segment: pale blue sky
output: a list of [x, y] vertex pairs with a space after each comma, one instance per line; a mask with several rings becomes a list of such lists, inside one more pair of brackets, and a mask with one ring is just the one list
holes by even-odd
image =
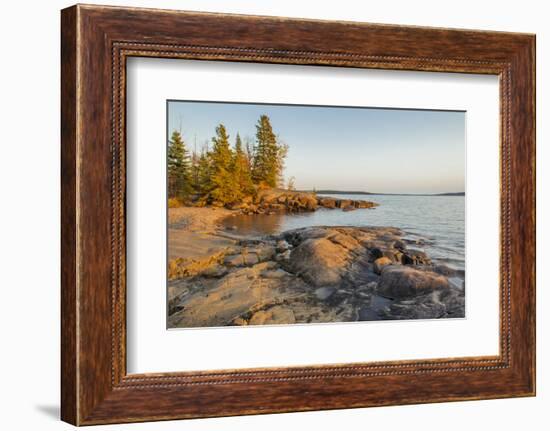
[[357, 190], [385, 193], [427, 193], [460, 192], [465, 191], [465, 112], [363, 108], [325, 107], [294, 105], [274, 105], [168, 101], [168, 122], [169, 134], [175, 129], [181, 131], [188, 149], [193, 150], [196, 141], [198, 150], [215, 135], [215, 127], [221, 122], [225, 125], [233, 145], [237, 131], [243, 140], [254, 140], [256, 123], [261, 114], [269, 115], [275, 133], [290, 147], [286, 161], [285, 178], [295, 177], [295, 184], [298, 189], [324, 189]]

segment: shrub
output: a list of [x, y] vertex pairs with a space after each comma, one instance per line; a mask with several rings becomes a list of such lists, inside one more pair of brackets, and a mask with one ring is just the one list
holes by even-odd
[[169, 198], [168, 201], [168, 208], [177, 208], [182, 206], [182, 202], [179, 199], [175, 198]]

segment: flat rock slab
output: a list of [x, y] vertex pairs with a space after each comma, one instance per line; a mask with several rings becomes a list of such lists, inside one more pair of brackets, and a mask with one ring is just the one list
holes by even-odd
[[261, 273], [270, 268], [270, 263], [266, 262], [247, 268], [238, 268], [224, 277], [211, 283], [205, 282], [203, 288], [195, 291], [181, 299], [178, 305], [179, 311], [169, 317], [169, 327], [205, 327], [226, 326], [238, 318], [256, 309], [261, 309], [270, 304], [290, 299], [302, 293], [291, 288], [292, 281], [301, 285], [301, 280], [297, 279], [266, 278], [260, 277]]
[[168, 259], [171, 260], [178, 258], [192, 258], [194, 259], [206, 257], [216, 253], [216, 252], [235, 245], [237, 241], [229, 238], [217, 236], [211, 233], [192, 232], [179, 229], [169, 229], [168, 234]]

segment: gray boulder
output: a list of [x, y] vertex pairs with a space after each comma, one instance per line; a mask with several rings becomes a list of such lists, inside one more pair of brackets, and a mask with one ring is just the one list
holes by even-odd
[[378, 291], [381, 295], [392, 298], [402, 298], [413, 297], [439, 290], [449, 289], [450, 285], [446, 277], [440, 275], [430, 271], [423, 271], [409, 267], [398, 265], [388, 265], [382, 271], [378, 287]]

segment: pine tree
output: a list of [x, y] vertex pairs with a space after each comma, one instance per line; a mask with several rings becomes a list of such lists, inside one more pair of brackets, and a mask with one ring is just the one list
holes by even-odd
[[207, 198], [212, 188], [211, 179], [211, 166], [209, 153], [205, 150], [203, 150], [198, 160], [197, 167], [197, 192], [199, 196]]
[[236, 201], [237, 197], [236, 189], [236, 185], [232, 174], [233, 156], [229, 143], [229, 137], [223, 124], [220, 124], [216, 129], [216, 137], [212, 138], [213, 148], [210, 155], [211, 161], [211, 179], [212, 189], [210, 192], [210, 196], [213, 200], [221, 203], [225, 205]]
[[278, 145], [276, 136], [273, 131], [268, 115], [262, 115], [258, 121], [256, 128], [256, 145], [252, 176], [255, 183], [265, 185], [271, 187], [277, 187], [280, 181], [283, 165], [283, 161], [286, 156], [287, 147]]
[[169, 197], [184, 200], [188, 198], [192, 192], [191, 174], [190, 159], [180, 132], [174, 130], [168, 145], [167, 165], [168, 175]]
[[236, 198], [240, 199], [244, 196], [248, 196], [252, 194], [254, 190], [247, 154], [244, 152], [240, 136], [237, 132], [236, 138], [234, 155], [233, 160], [232, 172], [236, 187], [237, 194]]

